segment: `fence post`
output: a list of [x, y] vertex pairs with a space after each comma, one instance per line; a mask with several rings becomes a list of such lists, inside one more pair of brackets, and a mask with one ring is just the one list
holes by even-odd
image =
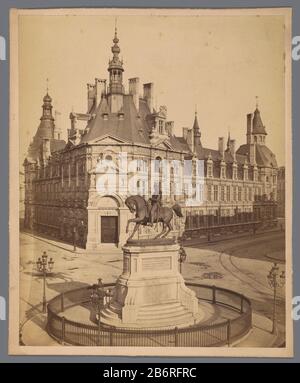
[[113, 332], [110, 328], [109, 335], [109, 340], [110, 346], [113, 346]]
[[65, 343], [65, 318], [63, 315], [62, 320], [62, 327], [61, 340], [61, 344], [64, 345]]
[[61, 296], [61, 312], [64, 312], [64, 293], [62, 293]]
[[98, 325], [98, 339], [97, 343], [99, 347], [100, 346], [101, 336], [101, 332], [100, 334], [101, 328], [101, 323], [100, 318], [99, 316]]
[[215, 304], [216, 302], [216, 287], [214, 286], [212, 286], [212, 290], [213, 294], [212, 299], [212, 303]]
[[178, 347], [178, 327], [174, 327], [176, 328], [173, 330], [175, 330], [174, 335], [175, 338], [174, 339], [175, 347]]
[[227, 342], [228, 346], [230, 346], [231, 334], [231, 321], [232, 320], [228, 319], [227, 324]]

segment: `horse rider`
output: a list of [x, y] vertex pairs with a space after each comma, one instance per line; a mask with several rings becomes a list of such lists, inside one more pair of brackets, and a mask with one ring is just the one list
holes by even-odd
[[150, 209], [149, 218], [149, 225], [152, 226], [155, 221], [158, 222], [159, 212], [161, 205], [161, 192], [157, 195], [158, 194], [152, 196], [149, 200]]

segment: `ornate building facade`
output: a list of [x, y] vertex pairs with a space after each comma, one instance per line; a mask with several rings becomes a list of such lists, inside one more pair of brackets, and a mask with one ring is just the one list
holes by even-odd
[[[162, 193], [165, 204], [180, 203], [186, 219], [175, 219], [175, 231], [181, 231], [194, 226], [229, 224], [236, 220], [258, 220], [264, 215], [275, 217], [277, 185], [277, 165], [275, 156], [267, 146], [267, 133], [258, 108], [246, 118], [246, 143], [237, 149], [235, 139], [219, 137], [217, 150], [205, 148], [202, 144], [201, 133], [196, 113], [192, 128], [183, 128], [183, 135], [177, 138], [173, 131], [175, 122], [167, 120], [167, 107], [154, 108], [154, 83], [143, 84], [141, 96], [139, 78], [130, 78], [126, 93], [123, 82], [123, 63], [120, 58], [119, 40], [115, 31], [112, 49], [113, 56], [108, 65], [109, 80], [96, 78], [94, 84], [87, 84], [87, 113], [70, 113], [71, 126], [68, 130], [68, 142], [63, 141], [52, 112], [52, 100], [47, 91], [43, 101], [41, 122], [31, 143], [24, 163], [25, 175], [25, 226], [29, 229], [43, 232], [69, 242], [73, 241], [75, 236], [77, 244], [90, 249], [99, 249], [108, 246], [123, 246], [127, 237], [125, 228], [128, 218], [132, 217], [124, 202], [129, 193], [128, 184], [134, 185], [136, 192], [148, 196], [153, 193], [153, 177], [155, 181], [154, 190], [160, 191], [165, 179], [162, 168], [164, 160], [176, 165], [189, 162], [191, 171], [188, 176], [179, 178], [175, 165], [169, 167], [168, 193]], [[188, 199], [186, 184], [188, 178], [193, 190], [199, 190], [200, 203], [185, 203]], [[99, 186], [111, 171], [111, 176], [106, 179], [112, 191], [108, 193]], [[134, 167], [124, 168], [120, 162], [125, 154], [127, 161], [133, 163]], [[181, 193], [176, 192], [179, 181], [183, 184]], [[111, 164], [111, 170], [107, 166], [103, 169], [103, 160]], [[146, 235], [150, 228], [144, 228], [139, 235]], [[201, 175], [196, 164], [200, 162], [203, 166]]]
[[285, 216], [285, 167], [283, 166], [278, 168], [278, 178], [277, 197], [277, 201], [278, 207], [277, 211], [278, 217], [284, 218]]

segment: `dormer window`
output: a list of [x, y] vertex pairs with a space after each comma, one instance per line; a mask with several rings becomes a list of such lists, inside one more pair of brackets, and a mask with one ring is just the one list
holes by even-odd
[[207, 177], [210, 177], [211, 178], [213, 174], [212, 173], [212, 164], [208, 164], [207, 171]]
[[225, 166], [221, 166], [221, 178], [225, 179], [226, 177], [226, 171]]
[[237, 180], [238, 176], [237, 178], [237, 168], [235, 165], [233, 168], [233, 179], [236, 180]]
[[163, 120], [159, 120], [159, 134], [161, 134], [161, 136], [164, 132], [164, 121]]
[[254, 170], [253, 177], [254, 181], [257, 182], [258, 178], [257, 170]]

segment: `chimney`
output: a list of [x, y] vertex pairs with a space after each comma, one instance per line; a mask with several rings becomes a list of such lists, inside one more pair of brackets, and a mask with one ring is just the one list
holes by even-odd
[[254, 144], [250, 144], [250, 150], [249, 157], [249, 161], [251, 165], [255, 165], [256, 163], [256, 145]]
[[247, 139], [247, 144], [250, 144], [251, 142], [252, 125], [252, 114], [250, 113], [251, 114], [247, 114], [247, 135], [246, 133]]
[[95, 85], [96, 103], [96, 107], [98, 106], [102, 98], [106, 93], [106, 80], [104, 79], [95, 78]]
[[186, 142], [187, 140], [188, 132], [189, 128], [187, 127], [183, 127], [182, 130], [183, 137]]
[[174, 121], [167, 121], [166, 124], [166, 130], [169, 136], [172, 136], [173, 135], [174, 125]]
[[222, 156], [223, 158], [224, 156], [225, 146], [225, 142], [224, 137], [219, 137], [218, 140], [218, 149], [220, 153]]
[[72, 112], [71, 112], [69, 116], [71, 123], [71, 129], [72, 131], [76, 130], [77, 117], [76, 113]]
[[193, 133], [192, 129], [185, 128], [183, 129], [187, 129], [186, 138], [187, 143], [192, 150], [193, 150]]
[[235, 154], [235, 147], [236, 141], [233, 139], [232, 138], [229, 142], [229, 149], [232, 156], [236, 155]]
[[54, 135], [54, 139], [60, 140], [61, 138], [61, 113], [59, 111], [55, 110], [55, 118]]
[[95, 95], [96, 91], [95, 86], [96, 85], [88, 83], [87, 85], [88, 101], [88, 111], [89, 113], [94, 103], [96, 94]]
[[154, 84], [152, 83], [146, 83], [148, 84], [143, 84], [143, 98], [146, 100], [151, 113], [153, 112], [154, 102]]
[[129, 94], [133, 96], [133, 101], [138, 112], [139, 110], [139, 78], [132, 78], [130, 79], [129, 80]]

